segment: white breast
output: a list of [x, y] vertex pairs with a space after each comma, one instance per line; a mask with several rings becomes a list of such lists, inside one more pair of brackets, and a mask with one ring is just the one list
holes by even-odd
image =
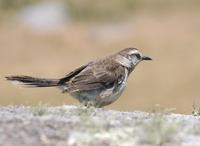
[[117, 87], [119, 89], [115, 89], [115, 87], [113, 87], [109, 89], [105, 90], [107, 91], [102, 92], [100, 96], [102, 100], [105, 100], [107, 102], [113, 102], [118, 99], [123, 92], [126, 86], [127, 81], [128, 77], [128, 71], [125, 67], [125, 77], [122, 83]]

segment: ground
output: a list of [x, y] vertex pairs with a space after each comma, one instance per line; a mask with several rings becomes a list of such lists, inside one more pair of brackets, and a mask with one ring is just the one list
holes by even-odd
[[95, 146], [150, 146], [200, 146], [200, 133], [198, 129], [200, 128], [200, 121], [198, 116], [174, 114], [165, 111], [152, 113], [138, 112], [123, 112], [104, 109], [87, 108], [81, 107], [71, 106], [49, 107], [45, 105], [39, 105], [34, 107], [16, 106], [4, 106], [0, 107], [0, 145], [3, 146]]

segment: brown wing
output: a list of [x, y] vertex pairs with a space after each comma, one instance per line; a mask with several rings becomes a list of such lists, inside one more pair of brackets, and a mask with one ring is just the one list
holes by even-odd
[[64, 78], [60, 79], [59, 83], [57, 84], [61, 85], [64, 84], [70, 80], [72, 78], [78, 74], [89, 65], [87, 64], [88, 65], [84, 65], [76, 69], [65, 76]]
[[106, 65], [106, 63], [102, 65], [102, 63], [95, 63], [95, 64], [88, 66], [85, 70], [81, 72], [71, 80], [70, 81], [68, 85], [68, 91], [72, 92], [81, 91], [96, 90], [100, 89], [99, 90], [111, 87], [124, 75], [124, 68], [118, 64], [114, 63], [109, 64], [108, 62]]

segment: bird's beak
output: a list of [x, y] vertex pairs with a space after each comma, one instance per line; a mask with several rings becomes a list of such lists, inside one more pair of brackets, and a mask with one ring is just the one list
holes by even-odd
[[151, 60], [153, 59], [147, 56], [143, 56], [142, 59], [143, 60]]

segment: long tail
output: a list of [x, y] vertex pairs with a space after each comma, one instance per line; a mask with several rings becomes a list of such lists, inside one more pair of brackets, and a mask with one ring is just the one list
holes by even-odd
[[51, 87], [58, 86], [59, 79], [46, 79], [38, 78], [27, 76], [7, 76], [9, 77], [4, 77], [8, 80], [13, 82], [17, 82], [18, 85], [18, 83], [29, 87]]

